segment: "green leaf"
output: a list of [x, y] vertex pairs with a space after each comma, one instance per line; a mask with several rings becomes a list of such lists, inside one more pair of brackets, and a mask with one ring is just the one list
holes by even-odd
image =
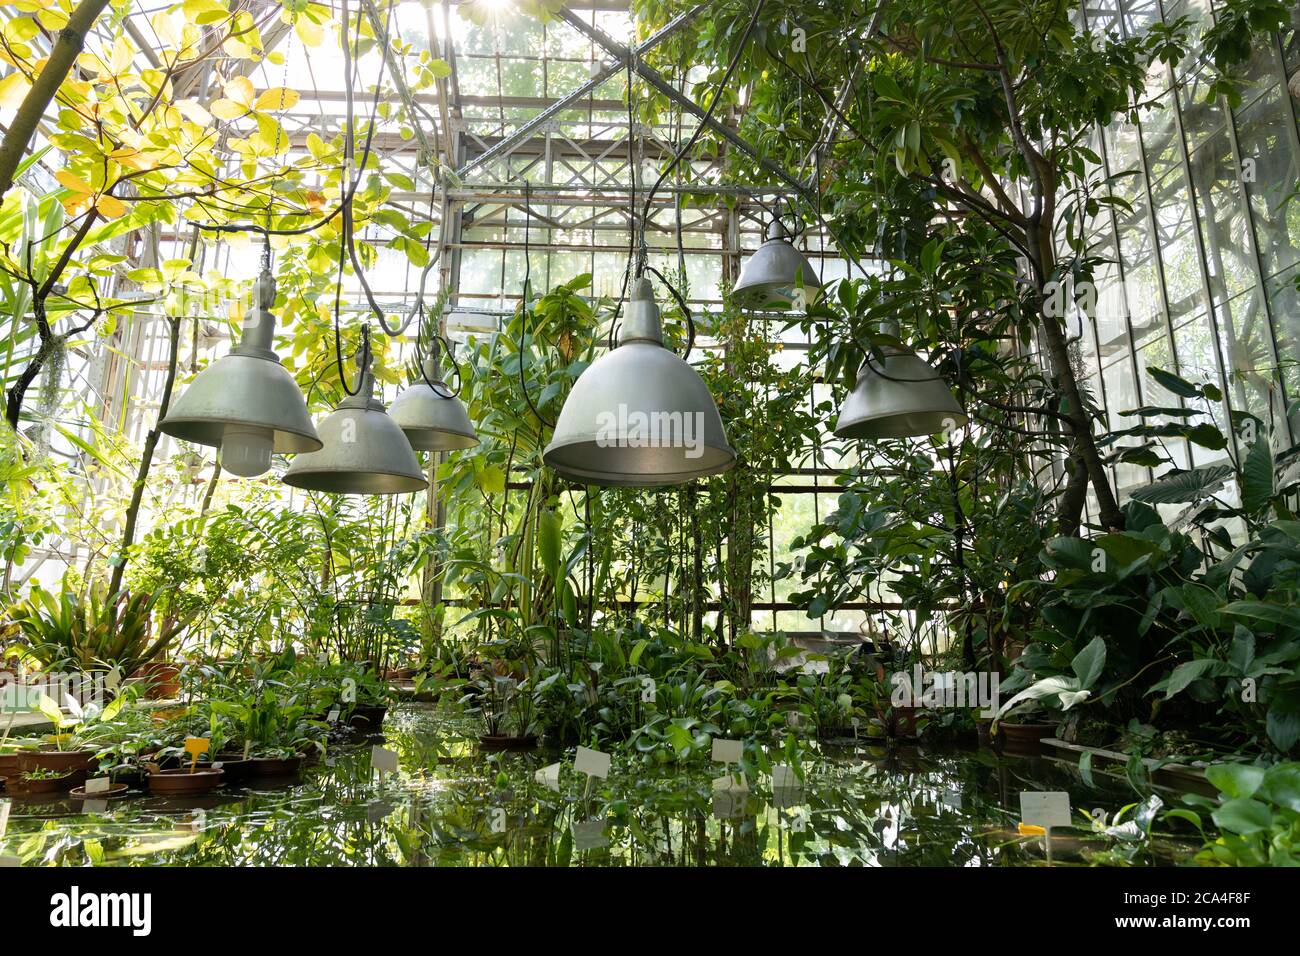
[[1172, 373], [1153, 366], [1148, 366], [1147, 371], [1156, 382], [1172, 393], [1184, 398], [1196, 398], [1202, 395], [1201, 389], [1191, 383]]
[[1090, 688], [1100, 676], [1104, 668], [1106, 659], [1106, 649], [1105, 642], [1099, 635], [1091, 640], [1087, 646], [1074, 657], [1071, 664], [1072, 669], [1078, 677], [1082, 688]]
[[1265, 775], [1264, 767], [1240, 763], [1216, 763], [1206, 768], [1206, 777], [1217, 789], [1230, 798], [1245, 798], [1253, 796], [1263, 782]]
[[1247, 512], [1254, 513], [1260, 511], [1269, 504], [1274, 492], [1273, 478], [1274, 474], [1272, 453], [1267, 441], [1257, 440], [1251, 447], [1242, 466], [1242, 506]]
[[1152, 693], [1161, 690], [1165, 691], [1165, 701], [1180, 692], [1214, 666], [1218, 662], [1210, 658], [1201, 658], [1178, 665], [1169, 676], [1153, 685], [1147, 693]]
[[1244, 798], [1235, 798], [1226, 802], [1211, 814], [1214, 821], [1221, 829], [1240, 835], [1247, 835], [1268, 830], [1272, 824], [1272, 814], [1267, 805], [1255, 800]]
[[1196, 502], [1221, 486], [1223, 482], [1233, 474], [1233, 469], [1226, 465], [1216, 465], [1171, 474], [1133, 492], [1130, 498], [1151, 504], [1166, 503]]

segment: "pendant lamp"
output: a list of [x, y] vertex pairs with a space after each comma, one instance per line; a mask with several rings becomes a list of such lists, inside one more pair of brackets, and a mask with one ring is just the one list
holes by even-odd
[[550, 443], [543, 453], [544, 462], [566, 478], [591, 485], [642, 487], [673, 485], [725, 471], [735, 463], [735, 453], [728, 443], [716, 404], [700, 376], [688, 363], [663, 346], [660, 313], [654, 301], [650, 281], [645, 277], [636, 279], [620, 331], [618, 346], [599, 358], [579, 376], [563, 406]]
[[399, 426], [386, 414], [383, 404], [374, 397], [374, 380], [369, 346], [363, 345], [358, 363], [362, 378], [356, 395], [346, 396], [320, 424], [319, 432], [324, 445], [320, 450], [297, 455], [282, 480], [293, 487], [338, 494], [392, 494], [413, 492], [426, 488], [427, 483], [410, 443]]
[[164, 433], [186, 442], [219, 447], [219, 463], [224, 470], [240, 477], [253, 477], [269, 471], [272, 453], [301, 453], [319, 449], [322, 445], [308, 413], [304, 397], [290, 373], [280, 363], [273, 347], [275, 320], [271, 312], [275, 297], [275, 281], [266, 267], [255, 283], [255, 306], [246, 319], [240, 344], [199, 374], [185, 392], [171, 406], [158, 428]]
[[414, 449], [425, 451], [448, 451], [465, 449], [479, 445], [479, 439], [470, 421], [464, 405], [439, 377], [437, 363], [438, 345], [436, 339], [422, 362], [422, 374], [396, 397], [389, 410], [390, 417], [402, 430]]
[[[870, 354], [859, 371], [855, 387], [845, 401], [834, 428], [836, 437], [873, 440], [909, 437], [923, 437], [963, 426], [969, 420], [943, 379], [926, 361], [901, 345], [886, 344], [881, 349], [883, 360]], [[891, 324], [885, 331], [897, 338], [897, 328]]]
[[788, 233], [778, 218], [768, 225], [767, 239], [743, 265], [732, 295], [741, 308], [763, 311], [785, 311], [795, 304], [799, 288], [803, 291], [802, 306], [812, 301], [821, 284], [806, 257], [793, 246]]

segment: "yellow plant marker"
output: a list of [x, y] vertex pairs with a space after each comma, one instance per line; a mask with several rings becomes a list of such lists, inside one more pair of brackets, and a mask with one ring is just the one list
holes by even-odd
[[1039, 826], [1020, 822], [1018, 825], [1018, 831], [1021, 836], [1046, 836], [1047, 832], [1046, 828]]
[[210, 739], [206, 738], [186, 738], [184, 746], [185, 751], [191, 755], [191, 762], [190, 773], [194, 772], [196, 768], [198, 757], [203, 754], [208, 753], [210, 749]]

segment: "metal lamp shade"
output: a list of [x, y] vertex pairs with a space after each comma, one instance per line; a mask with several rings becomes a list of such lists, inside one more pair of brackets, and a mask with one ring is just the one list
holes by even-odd
[[652, 299], [648, 280], [639, 279], [629, 303], [618, 347], [599, 358], [580, 375], [564, 404], [551, 441], [543, 453], [545, 463], [567, 478], [581, 483], [608, 486], [647, 487], [673, 485], [725, 471], [735, 463], [735, 451], [729, 446], [716, 404], [698, 373], [686, 362], [662, 346], [659, 312]]
[[844, 402], [833, 433], [838, 437], [871, 440], [926, 436], [965, 425], [968, 419], [942, 378], [929, 364], [910, 351], [889, 346], [883, 349], [885, 362], [870, 356], [859, 372], [855, 388]]
[[766, 240], [753, 255], [743, 264], [739, 278], [733, 290], [733, 297], [741, 308], [766, 311], [787, 311], [795, 302], [798, 288], [802, 287], [805, 302], [811, 301], [821, 284], [807, 258], [792, 245], [788, 234], [779, 221], [774, 221], [769, 227]]
[[399, 393], [389, 409], [389, 417], [402, 429], [413, 448], [420, 451], [449, 451], [465, 449], [479, 445], [479, 439], [469, 419], [465, 406], [437, 377], [433, 358], [425, 360], [424, 376]]
[[311, 421], [302, 392], [272, 349], [275, 317], [268, 311], [275, 299], [274, 280], [265, 272], [256, 283], [257, 307], [248, 315], [241, 343], [231, 352], [201, 372], [172, 405], [159, 425], [160, 431], [183, 441], [221, 448], [230, 428], [237, 432], [255, 429], [268, 429], [275, 453], [309, 452], [320, 448], [322, 443]]
[[358, 394], [344, 399], [319, 425], [319, 433], [324, 444], [321, 450], [298, 455], [293, 461], [283, 479], [286, 484], [305, 489], [338, 494], [393, 494], [414, 492], [426, 488], [427, 483], [410, 443], [401, 429], [384, 410], [383, 404], [373, 397], [373, 376], [366, 367]]

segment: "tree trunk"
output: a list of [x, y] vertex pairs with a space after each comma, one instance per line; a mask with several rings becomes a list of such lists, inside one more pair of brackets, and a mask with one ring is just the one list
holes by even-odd
[[17, 379], [8, 394], [5, 412], [6, 421], [14, 431], [18, 430], [21, 410], [27, 390], [40, 372], [46, 360], [54, 349], [55, 336], [43, 332], [39, 348]]
[[181, 320], [176, 317], [168, 317], [169, 329], [169, 358], [168, 371], [155, 424], [146, 437], [139, 467], [126, 517], [121, 548], [110, 579], [109, 595], [117, 594], [121, 586], [130, 548], [133, 543], [145, 485], [151, 468], [152, 458], [161, 433], [157, 424], [165, 417], [168, 410], [177, 370], [179, 338]]
[[58, 32], [49, 57], [17, 111], [0, 145], [0, 200], [4, 197], [11, 187], [18, 168], [29, 147], [38, 126], [46, 110], [83, 49], [85, 38], [110, 0], [83, 0], [72, 13], [66, 26]]

